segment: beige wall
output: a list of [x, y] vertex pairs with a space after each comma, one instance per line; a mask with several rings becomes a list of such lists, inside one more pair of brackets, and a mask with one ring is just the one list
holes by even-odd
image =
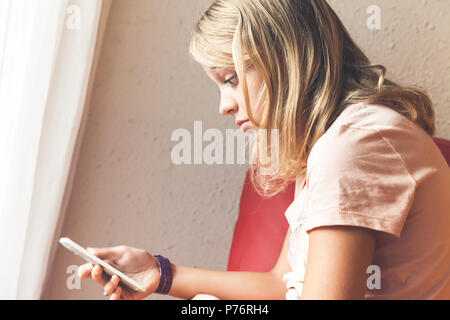
[[[242, 165], [204, 165], [174, 166], [170, 158], [171, 148], [176, 144], [169, 139], [175, 128], [188, 128], [192, 133], [194, 120], [202, 120], [204, 129], [217, 128], [224, 132], [225, 128], [235, 128], [233, 120], [220, 116], [218, 112], [219, 92], [197, 64], [190, 62], [187, 50], [191, 31], [198, 17], [211, 1], [207, 0], [114, 0], [112, 6], [82, 142], [61, 235], [68, 236], [85, 246], [107, 246], [125, 244], [147, 249], [152, 253], [165, 255], [177, 264], [225, 271], [235, 221], [237, 217], [241, 187], [246, 168]], [[374, 63], [380, 63], [386, 66], [392, 79], [426, 88], [435, 102], [437, 114], [437, 136], [450, 138], [450, 55], [450, 1], [446, 0], [358, 0], [329, 0], [352, 34]], [[66, 268], [71, 265], [80, 264], [81, 260], [57, 246], [43, 298], [48, 299], [104, 299], [101, 288], [86, 280], [81, 281], [81, 290], [69, 290], [66, 286]], [[367, 6], [377, 4], [381, 10], [381, 30], [369, 30], [366, 26]], [[155, 294], [149, 299], [173, 299]]]
[[[434, 101], [437, 115], [436, 122], [437, 130], [436, 135], [450, 140], [450, 1], [446, 0], [328, 0], [343, 21], [353, 38], [370, 58], [373, 63], [379, 63], [387, 67], [388, 77], [403, 84], [412, 84], [420, 86], [426, 89]], [[369, 30], [366, 26], [366, 18], [370, 16], [367, 12], [367, 8], [372, 5], [377, 5], [381, 10], [381, 30]]]

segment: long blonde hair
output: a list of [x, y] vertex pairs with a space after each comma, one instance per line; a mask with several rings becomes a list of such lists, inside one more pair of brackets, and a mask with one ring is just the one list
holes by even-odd
[[[259, 174], [260, 164], [251, 165], [251, 178], [256, 190], [263, 196], [271, 196], [283, 190], [287, 184], [306, 174], [307, 159], [313, 146], [347, 106], [361, 102], [385, 105], [395, 110], [423, 128], [430, 135], [434, 134], [434, 113], [431, 100], [423, 90], [415, 87], [404, 87], [385, 78], [386, 70], [384, 66], [372, 63], [354, 42], [338, 17], [325, 0], [215, 0], [199, 20], [193, 32], [189, 50], [192, 57], [203, 66], [235, 69], [243, 88], [244, 97], [249, 118], [258, 128], [279, 130], [279, 157], [278, 170], [272, 175]], [[251, 66], [255, 67], [264, 81], [266, 103], [261, 121], [257, 121], [251, 113], [245, 72]], [[270, 143], [268, 149], [270, 155]]]

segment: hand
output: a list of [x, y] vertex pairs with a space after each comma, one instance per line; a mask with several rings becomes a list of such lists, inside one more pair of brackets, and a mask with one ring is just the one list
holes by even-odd
[[78, 270], [78, 274], [80, 278], [91, 278], [96, 282], [104, 287], [104, 294], [110, 297], [111, 300], [121, 300], [119, 299], [134, 300], [143, 299], [156, 291], [160, 280], [160, 274], [157, 259], [145, 250], [124, 246], [116, 246], [118, 247], [100, 248], [87, 248], [87, 250], [106, 262], [143, 286], [145, 290], [144, 292], [135, 291], [124, 285], [119, 285], [120, 279], [117, 275], [109, 276], [103, 272], [103, 268], [99, 265], [92, 265], [90, 262], [80, 266]]

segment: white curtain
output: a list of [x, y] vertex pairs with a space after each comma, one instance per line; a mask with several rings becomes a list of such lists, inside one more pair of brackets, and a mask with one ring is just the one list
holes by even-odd
[[40, 297], [52, 247], [77, 135], [80, 127], [92, 65], [103, 0], [0, 0], [0, 289], [0, 299], [36, 299]]

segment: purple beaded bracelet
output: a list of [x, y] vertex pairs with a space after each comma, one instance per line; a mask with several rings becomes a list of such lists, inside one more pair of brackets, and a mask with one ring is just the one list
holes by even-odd
[[155, 293], [163, 294], [167, 294], [169, 292], [172, 285], [172, 267], [170, 262], [169, 259], [163, 257], [159, 255], [155, 255], [154, 257], [157, 258], [158, 263], [160, 271], [160, 280], [159, 285]]

